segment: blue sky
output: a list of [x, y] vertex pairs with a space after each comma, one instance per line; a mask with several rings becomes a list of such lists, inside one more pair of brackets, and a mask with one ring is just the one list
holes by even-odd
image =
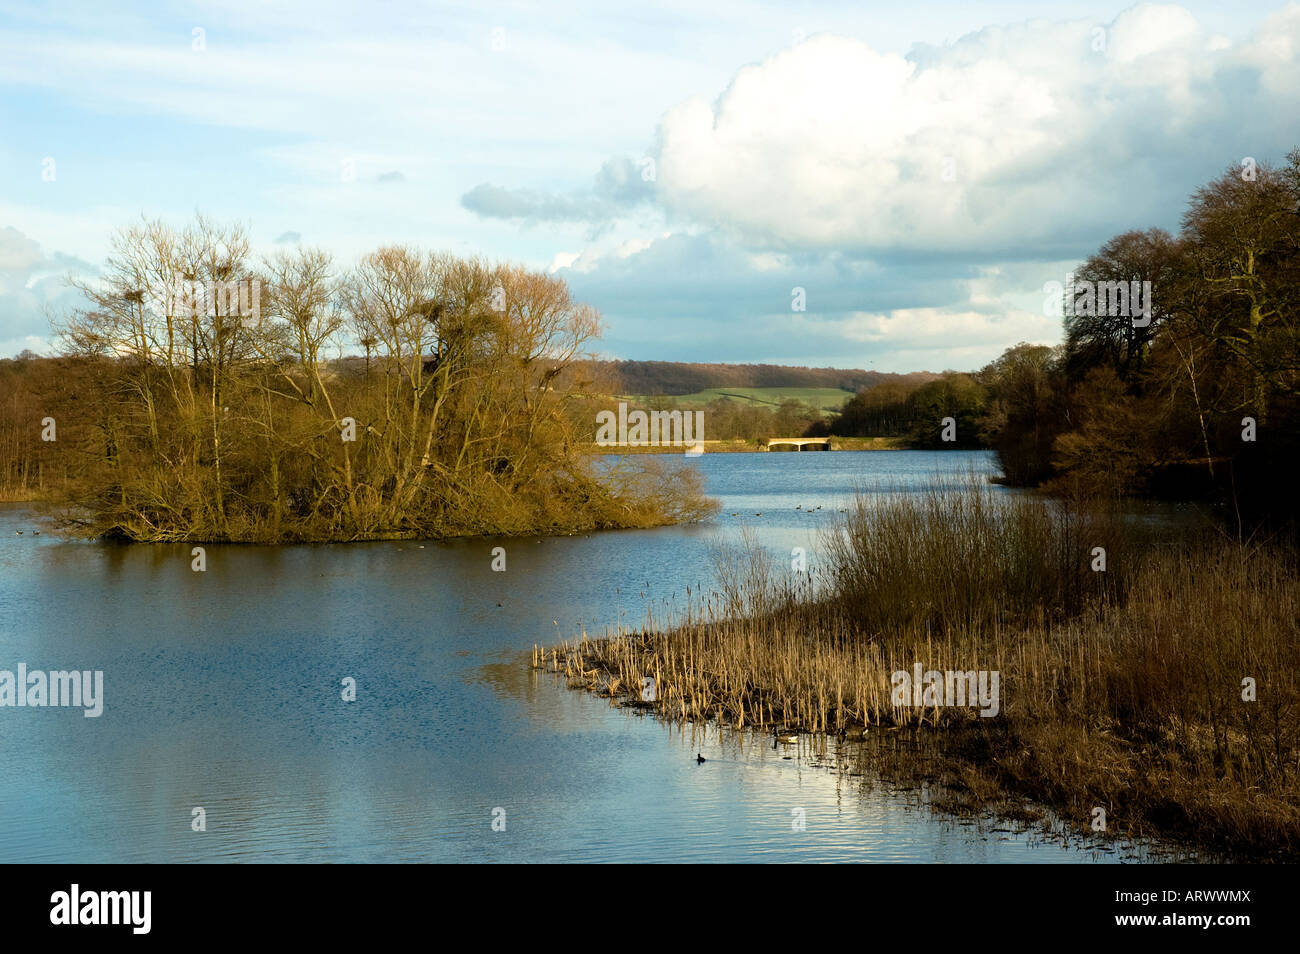
[[[382, 242], [407, 242], [552, 270], [605, 316], [604, 354], [622, 358], [833, 365], [898, 371], [976, 368], [1019, 340], [1059, 342], [1060, 317], [1045, 313], [1042, 291], [1113, 234], [1132, 228], [1176, 227], [1191, 190], [1247, 156], [1275, 163], [1300, 142], [1300, 6], [1268, 3], [1115, 6], [1095, 3], [444, 3], [5, 3], [0, 6], [0, 356], [49, 348], [48, 315], [76, 305], [63, 283], [69, 271], [93, 276], [113, 230], [144, 214], [182, 223], [196, 212], [248, 222], [260, 252], [299, 242], [333, 250], [342, 268]], [[791, 311], [793, 288], [806, 289], [807, 311]]]

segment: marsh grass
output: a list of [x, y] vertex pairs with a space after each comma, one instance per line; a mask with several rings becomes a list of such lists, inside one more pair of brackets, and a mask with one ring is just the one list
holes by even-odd
[[[564, 672], [570, 684], [644, 706], [669, 719], [718, 721], [734, 726], [788, 726], [814, 733], [881, 738], [901, 732], [921, 742], [913, 772], [986, 804], [1020, 796], [1038, 799], [1084, 827], [1096, 806], [1105, 807], [1110, 833], [1167, 835], [1240, 853], [1292, 857], [1300, 850], [1300, 580], [1293, 552], [1266, 546], [1141, 532], [1121, 515], [1085, 502], [1000, 493], [972, 480], [905, 496], [861, 497], [826, 540], [826, 571], [815, 578], [786, 574], [752, 542], [718, 554], [719, 593], [668, 625], [649, 617], [642, 632], [617, 632], [534, 653], [534, 665]], [[998, 670], [1001, 675], [1000, 712], [982, 719], [975, 708], [894, 706], [890, 676], [919, 662], [928, 670]], [[644, 676], [655, 679], [656, 701], [638, 700]], [[1106, 572], [1092, 570], [1093, 549], [1106, 548]], [[1257, 701], [1243, 701], [1243, 678], [1255, 679]]]

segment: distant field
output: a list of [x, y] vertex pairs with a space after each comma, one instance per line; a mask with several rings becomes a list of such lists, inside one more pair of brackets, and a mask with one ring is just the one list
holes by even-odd
[[[850, 391], [834, 388], [760, 388], [734, 387], [708, 389], [690, 394], [670, 396], [670, 400], [679, 405], [706, 404], [719, 398], [725, 398], [739, 402], [777, 407], [782, 401], [793, 398], [824, 411], [839, 411], [844, 403], [854, 394]], [[644, 403], [652, 400], [648, 395], [633, 395], [629, 399]]]

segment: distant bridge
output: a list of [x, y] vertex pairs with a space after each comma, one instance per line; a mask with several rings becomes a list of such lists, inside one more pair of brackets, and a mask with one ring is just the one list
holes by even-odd
[[769, 451], [779, 448], [788, 448], [801, 452], [806, 450], [823, 451], [828, 451], [832, 450], [831, 438], [773, 438], [767, 440], [765, 449]]

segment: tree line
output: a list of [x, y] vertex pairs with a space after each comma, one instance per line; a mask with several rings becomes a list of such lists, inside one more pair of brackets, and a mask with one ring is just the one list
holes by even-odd
[[[680, 387], [717, 386], [694, 365], [595, 362], [585, 350], [600, 332], [596, 311], [571, 299], [563, 281], [519, 268], [390, 245], [342, 271], [323, 250], [301, 249], [254, 263], [246, 230], [199, 219], [181, 231], [151, 220], [118, 231], [101, 280], [79, 285], [89, 305], [59, 324], [62, 358], [0, 361], [0, 489], [13, 497], [60, 487], [70, 511], [92, 529], [140, 539], [336, 539], [402, 533], [526, 532], [544, 528], [635, 525], [696, 517], [704, 504], [689, 472], [609, 469], [588, 459], [596, 411], [608, 404], [612, 373], [678, 373]], [[1057, 287], [1065, 305], [1065, 342], [1057, 347], [1019, 343], [977, 372], [884, 377], [863, 388], [833, 417], [795, 401], [764, 408], [720, 399], [705, 408], [710, 439], [837, 435], [904, 438], [914, 448], [990, 447], [997, 453], [1006, 483], [1096, 494], [1177, 496], [1213, 499], [1240, 523], [1296, 517], [1289, 470], [1300, 439], [1300, 343], [1295, 315], [1300, 292], [1300, 149], [1281, 166], [1234, 167], [1192, 194], [1178, 235], [1154, 228], [1114, 236]], [[771, 366], [719, 366], [761, 384], [775, 380]], [[58, 442], [38, 439], [45, 418], [58, 422]], [[344, 342], [359, 343], [365, 357], [343, 357]], [[667, 397], [647, 399], [654, 410], [674, 406]], [[955, 441], [943, 440], [946, 420], [955, 423]]]
[[[694, 474], [645, 459], [634, 468], [602, 468], [584, 453], [594, 418], [590, 380], [573, 370], [601, 329], [596, 310], [572, 300], [564, 281], [516, 267], [399, 246], [382, 246], [345, 271], [322, 249], [301, 248], [254, 260], [247, 228], [198, 217], [183, 229], [149, 219], [116, 231], [100, 278], [74, 282], [88, 304], [57, 323], [60, 358], [0, 362], [0, 478], [8, 488], [33, 488], [64, 506], [64, 516], [92, 533], [142, 540], [340, 540], [402, 535], [438, 536], [649, 525], [697, 518], [709, 509]], [[347, 343], [360, 343], [365, 361], [341, 361]], [[54, 439], [39, 423], [54, 423]]]
[[[907, 436], [913, 446], [986, 446], [996, 450], [1007, 483], [1114, 496], [1141, 495], [1210, 499], [1241, 525], [1262, 520], [1293, 522], [1297, 513], [1290, 470], [1300, 446], [1300, 150], [1293, 150], [1280, 168], [1252, 163], [1230, 169], [1192, 194], [1177, 236], [1160, 229], [1133, 230], [1114, 237], [1050, 291], [1064, 306], [1064, 343], [1057, 347], [1020, 343], [974, 374], [951, 372], [916, 388], [888, 381], [854, 397], [829, 427], [834, 434]], [[959, 443], [939, 442], [942, 417], [955, 418]]]
[[923, 373], [900, 374], [853, 369], [819, 368], [780, 365], [618, 360], [619, 361], [592, 361], [589, 372], [607, 381], [610, 394], [679, 396], [716, 388], [833, 388], [853, 392], [869, 388], [882, 381], [899, 380], [920, 382], [934, 376]]
[[[1300, 168], [1300, 150], [1293, 150], [1279, 169], [1263, 164], [1232, 168], [1191, 195], [1177, 236], [1159, 229], [1130, 231], [1110, 239], [1076, 271], [1074, 301], [1067, 302], [1064, 345], [1053, 349], [1023, 345], [1009, 350], [985, 371], [991, 389], [986, 431], [1012, 483], [1077, 487], [1112, 494], [1210, 497], [1223, 505], [1234, 519], [1295, 521], [1296, 505], [1289, 472], [1300, 436]], [[1092, 300], [1099, 285], [1150, 282], [1149, 312], [1137, 316]]]
[[[885, 381], [868, 390], [861, 391], [845, 403], [840, 413], [820, 428], [813, 428], [808, 436], [889, 437], [903, 438], [909, 447], [920, 449], [971, 449], [987, 446], [982, 423], [988, 400], [987, 388], [980, 376], [951, 371], [947, 371], [923, 383], [906, 380]], [[944, 424], [950, 417], [953, 422], [953, 441], [944, 441]]]

